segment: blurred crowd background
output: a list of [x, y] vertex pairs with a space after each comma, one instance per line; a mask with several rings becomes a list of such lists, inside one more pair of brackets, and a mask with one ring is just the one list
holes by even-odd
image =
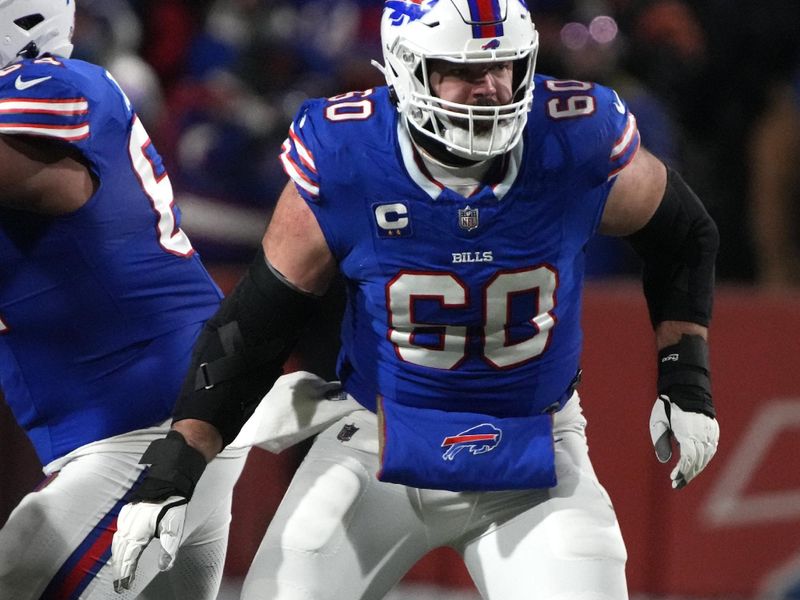
[[[784, 0], [527, 0], [541, 37], [538, 71], [558, 77], [590, 80], [615, 87], [636, 114], [645, 145], [684, 174], [718, 224], [722, 237], [717, 276], [720, 281], [776, 287], [800, 286], [800, 215], [798, 211], [800, 148], [800, 1]], [[248, 262], [285, 179], [277, 156], [293, 114], [306, 97], [327, 96], [383, 84], [382, 76], [369, 61], [380, 58], [379, 29], [381, 0], [80, 0], [73, 56], [105, 65], [129, 94], [168, 166], [189, 235], [207, 264]], [[623, 242], [598, 237], [590, 251], [589, 275], [598, 278], [633, 276], [639, 264]]]
[[[596, 367], [585, 382], [596, 467], [615, 501], [630, 550], [629, 571], [632, 591], [703, 597], [732, 600], [757, 587], [782, 590], [768, 599], [800, 599], [800, 549], [796, 547], [800, 490], [795, 463], [800, 413], [795, 357], [800, 328], [800, 149], [800, 0], [527, 0], [540, 34], [539, 72], [560, 78], [589, 80], [613, 86], [636, 113], [644, 145], [683, 174], [719, 225], [721, 240], [717, 274], [721, 286], [715, 316], [715, 387], [725, 411], [724, 448], [691, 494], [667, 495], [645, 431], [649, 403], [618, 401], [652, 385], [649, 325], [638, 288], [639, 261], [622, 241], [598, 236], [588, 254], [589, 276], [600, 283], [588, 305], [586, 361]], [[168, 167], [186, 232], [223, 289], [229, 290], [252, 257], [285, 179], [278, 157], [291, 120], [303, 100], [383, 85], [382, 75], [369, 62], [380, 59], [379, 28], [382, 0], [78, 0], [74, 56], [106, 66], [127, 92]], [[302, 445], [278, 456], [253, 451], [237, 487], [223, 598], [233, 598], [261, 537], [306, 447]], [[4, 408], [0, 406], [0, 438], [7, 449], [0, 464], [0, 522], [41, 476], [39, 462]], [[341, 296], [334, 285], [327, 310], [316, 317], [287, 370], [306, 368], [333, 379]], [[450, 582], [452, 593], [395, 592], [392, 598], [474, 600], [466, 575], [446, 552], [429, 558], [414, 580]], [[637, 450], [621, 448], [618, 437], [627, 426]], [[760, 416], [778, 414], [774, 430], [765, 431]], [[754, 463], [762, 460], [770, 477], [756, 475]], [[755, 501], [766, 498], [760, 513]]]

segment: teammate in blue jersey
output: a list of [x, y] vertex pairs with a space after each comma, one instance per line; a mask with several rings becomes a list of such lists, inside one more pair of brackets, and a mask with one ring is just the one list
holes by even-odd
[[[0, 599], [98, 599], [113, 596], [109, 560], [117, 515], [143, 471], [139, 459], [149, 443], [164, 436], [193, 345], [206, 319], [215, 312], [222, 296], [180, 228], [169, 179], [160, 158], [123, 92], [103, 68], [69, 58], [75, 6], [70, 0], [11, 0], [0, 3], [0, 274], [0, 384], [6, 402], [32, 442], [48, 476], [42, 486], [25, 497], [0, 530]], [[134, 596], [147, 586], [146, 598], [216, 598], [226, 549], [232, 489], [244, 463], [244, 450], [229, 450], [213, 463], [199, 503], [185, 514], [183, 552], [169, 573], [155, 577], [175, 556], [145, 555]], [[180, 529], [167, 540], [175, 546], [180, 542]]]
[[[627, 598], [624, 545], [613, 509], [589, 462], [578, 391], [581, 343], [580, 312], [586, 242], [598, 231], [628, 238], [644, 259], [644, 286], [658, 349], [658, 392], [649, 426], [659, 460], [669, 460], [673, 436], [681, 451], [671, 475], [673, 487], [683, 488], [715, 454], [719, 432], [711, 397], [706, 336], [711, 310], [717, 230], [702, 205], [680, 177], [641, 146], [635, 119], [615, 92], [597, 84], [533, 75], [539, 39], [524, 0], [399, 0], [385, 2], [381, 33], [387, 86], [304, 103], [291, 126], [281, 158], [289, 179], [250, 271], [203, 329], [170, 434], [184, 452], [209, 460], [230, 442], [275, 376], [290, 347], [337, 270], [345, 276], [347, 296], [338, 369], [344, 392], [360, 406], [319, 435], [290, 486], [254, 560], [244, 586], [243, 599], [379, 599], [430, 549], [449, 545], [461, 554], [483, 598], [494, 600], [618, 600]], [[122, 585], [133, 573], [129, 537], [146, 521], [159, 531], [157, 515], [170, 507], [148, 488], [177, 487], [164, 477], [142, 483], [141, 503], [128, 506], [115, 539], [115, 567]], [[153, 463], [188, 475], [177, 449]]]

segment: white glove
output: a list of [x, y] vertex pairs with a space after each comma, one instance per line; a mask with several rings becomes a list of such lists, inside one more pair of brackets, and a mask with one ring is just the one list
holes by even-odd
[[671, 401], [668, 396], [662, 394], [656, 400], [650, 416], [650, 434], [658, 460], [663, 463], [669, 461], [672, 456], [672, 436], [678, 442], [680, 453], [679, 461], [670, 475], [673, 489], [682, 488], [705, 468], [716, 452], [719, 438], [719, 426], [717, 421], [703, 413], [684, 411]]
[[141, 554], [154, 537], [159, 538], [162, 550], [158, 563], [159, 570], [164, 571], [170, 569], [174, 563], [183, 532], [187, 509], [188, 499], [181, 496], [171, 496], [165, 500], [158, 502], [149, 502], [141, 501], [127, 504], [122, 508], [117, 521], [117, 530], [112, 539], [112, 563], [114, 590], [119, 593], [132, 587], [135, 577], [135, 572]]

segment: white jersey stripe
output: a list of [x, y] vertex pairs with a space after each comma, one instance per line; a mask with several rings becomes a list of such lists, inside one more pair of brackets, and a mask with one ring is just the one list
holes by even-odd
[[641, 144], [641, 140], [639, 136], [636, 136], [636, 140], [635, 142], [636, 146], [629, 156], [625, 162], [621, 164], [611, 171], [607, 179], [609, 180], [613, 178], [630, 164], [637, 153]]
[[0, 114], [15, 113], [50, 114], [64, 115], [66, 116], [73, 115], [87, 114], [89, 108], [88, 102], [84, 99], [57, 100], [59, 101], [28, 99], [8, 99], [4, 100], [0, 100]]
[[300, 187], [314, 196], [319, 196], [319, 187], [308, 180], [300, 170], [290, 158], [288, 150], [286, 150], [279, 156], [287, 175]]
[[611, 160], [613, 161], [620, 157], [627, 149], [633, 139], [637, 129], [635, 117], [631, 114], [629, 114], [628, 121], [622, 135], [612, 149], [611, 156]]
[[11, 134], [25, 134], [58, 138], [67, 141], [78, 141], [87, 138], [90, 133], [90, 128], [89, 123], [84, 123], [73, 126], [65, 126], [17, 123], [0, 123], [0, 133]]
[[305, 147], [294, 129], [294, 123], [292, 123], [289, 132], [292, 141], [293, 141], [298, 154], [301, 160], [310, 170], [316, 174], [317, 172], [314, 160], [312, 155]]

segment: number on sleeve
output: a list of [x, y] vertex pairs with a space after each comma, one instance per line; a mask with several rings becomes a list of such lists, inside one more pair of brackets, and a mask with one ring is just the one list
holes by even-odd
[[554, 119], [572, 118], [591, 115], [595, 112], [596, 107], [594, 97], [586, 95], [575, 95], [564, 98], [551, 98], [547, 104], [548, 115]]
[[9, 66], [1, 69], [0, 70], [0, 77], [3, 77], [18, 70], [22, 68], [22, 65], [18, 64], [13, 64]]
[[374, 88], [363, 91], [356, 91], [338, 95], [328, 98], [329, 105], [325, 109], [325, 118], [331, 121], [338, 122], [356, 120], [365, 120], [371, 117], [374, 112], [374, 103], [368, 96], [372, 95]]
[[[548, 116], [554, 119], [574, 118], [593, 114], [596, 109], [595, 99], [592, 95], [584, 93], [550, 98], [546, 104]], [[591, 83], [573, 80], [546, 80], [545, 87], [549, 90], [555, 92], [587, 92], [593, 88]]]

